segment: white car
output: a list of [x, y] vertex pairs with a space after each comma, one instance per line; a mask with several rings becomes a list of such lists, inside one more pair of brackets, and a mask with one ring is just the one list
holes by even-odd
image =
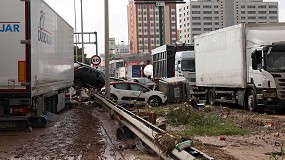
[[[158, 106], [164, 103], [166, 103], [167, 99], [167, 97], [163, 92], [152, 90], [140, 84], [133, 82], [122, 81], [120, 82], [111, 82], [110, 85], [110, 99], [114, 100], [115, 101], [119, 104], [128, 104], [143, 105], [148, 104], [152, 106]], [[105, 88], [102, 88], [103, 93], [105, 90]]]

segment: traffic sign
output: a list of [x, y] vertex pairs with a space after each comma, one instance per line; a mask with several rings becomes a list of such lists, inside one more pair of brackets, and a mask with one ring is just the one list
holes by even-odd
[[91, 65], [92, 63], [95, 67], [96, 66], [100, 65], [101, 61], [101, 58], [97, 55], [93, 55], [95, 56], [92, 56], [90, 60], [91, 61]]

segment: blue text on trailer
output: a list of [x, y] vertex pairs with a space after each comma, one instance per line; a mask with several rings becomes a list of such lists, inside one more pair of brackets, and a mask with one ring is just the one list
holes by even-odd
[[19, 23], [21, 22], [0, 22], [0, 32], [20, 32], [20, 27]]

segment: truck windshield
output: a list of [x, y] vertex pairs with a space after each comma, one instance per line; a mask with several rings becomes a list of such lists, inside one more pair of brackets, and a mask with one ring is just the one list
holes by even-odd
[[181, 69], [182, 71], [186, 71], [195, 72], [195, 60], [182, 60], [181, 63]]
[[283, 46], [273, 46], [270, 51], [266, 56], [266, 69], [267, 71], [278, 72], [285, 72], [285, 45], [281, 45]]

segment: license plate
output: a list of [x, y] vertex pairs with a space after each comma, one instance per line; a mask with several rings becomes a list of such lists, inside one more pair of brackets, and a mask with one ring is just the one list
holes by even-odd
[[12, 128], [16, 127], [16, 122], [0, 122], [0, 128]]

